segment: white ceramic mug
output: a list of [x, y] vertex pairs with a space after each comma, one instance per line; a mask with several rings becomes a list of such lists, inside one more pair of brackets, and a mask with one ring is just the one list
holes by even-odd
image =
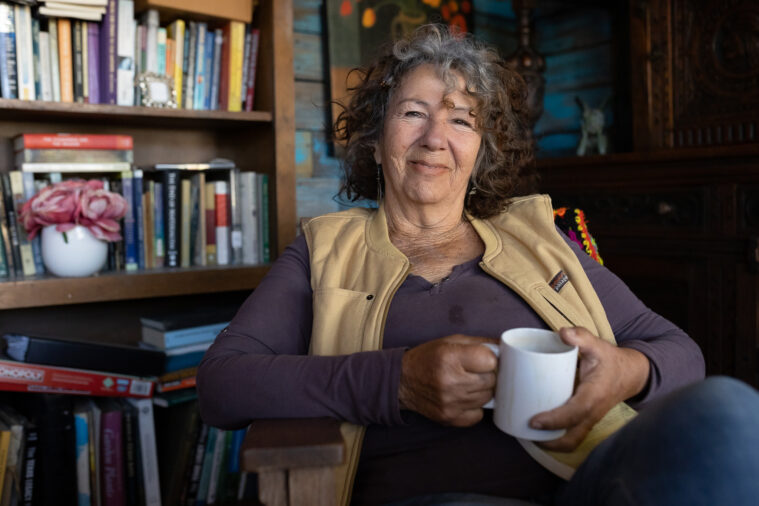
[[529, 426], [529, 420], [536, 414], [556, 408], [565, 403], [572, 395], [576, 372], [578, 351], [576, 347], [565, 344], [557, 333], [549, 330], [530, 328], [516, 328], [505, 331], [501, 336], [500, 346], [488, 343], [483, 344], [494, 352], [499, 359], [497, 382], [494, 398], [483, 407], [494, 408], [494, 424], [503, 431], [518, 438], [536, 441], [546, 441], [559, 438], [567, 431], [563, 430], [542, 430], [534, 429]]

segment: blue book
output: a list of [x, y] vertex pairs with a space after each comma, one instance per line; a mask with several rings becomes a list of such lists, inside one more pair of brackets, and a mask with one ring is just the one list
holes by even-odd
[[89, 506], [91, 499], [90, 468], [90, 451], [89, 446], [90, 442], [89, 433], [90, 429], [88, 416], [87, 412], [78, 410], [74, 412], [76, 465], [78, 506]]
[[224, 431], [215, 427], [210, 426], [201, 470], [201, 475], [196, 498], [196, 506], [205, 506], [206, 500], [211, 478], [211, 472], [213, 464], [214, 453], [217, 437], [224, 437]]
[[180, 329], [164, 331], [145, 326], [142, 327], [142, 341], [165, 350], [169, 350], [173, 348], [211, 341], [227, 326], [229, 322], [222, 322]]
[[122, 190], [122, 195], [127, 202], [128, 209], [124, 218], [123, 234], [124, 238], [125, 267], [126, 271], [136, 271], [139, 267], [137, 255], [138, 255], [135, 218], [134, 209], [134, 196], [132, 171], [123, 171], [121, 174]]
[[214, 43], [213, 60], [211, 76], [211, 83], [210, 102], [209, 109], [215, 110], [219, 108], [219, 101], [221, 65], [221, 50], [223, 42], [223, 33], [221, 29], [216, 29], [214, 32]]
[[196, 351], [179, 355], [169, 355], [167, 354], [165, 362], [164, 372], [167, 373], [189, 368], [198, 366], [205, 353], [205, 350], [201, 351]]
[[144, 217], [142, 198], [143, 194], [143, 171], [139, 169], [133, 171], [132, 185], [134, 194], [133, 203], [135, 226], [135, 234], [137, 262], [139, 270], [145, 270]]
[[207, 31], [207, 24], [203, 22], [197, 22], [197, 37], [195, 55], [195, 65], [193, 105], [193, 109], [202, 110], [205, 104], [206, 87], [204, 63], [205, 63], [205, 43]]
[[212, 105], [214, 57], [215, 41], [215, 31], [208, 30], [206, 34], [205, 43], [204, 79], [205, 86], [204, 109], [208, 110], [215, 109]]
[[13, 6], [4, 2], [0, 3], [0, 92], [3, 98], [7, 98], [14, 99], [18, 98], [17, 77], [16, 46], [15, 21]]
[[154, 182], [154, 248], [157, 266], [162, 266], [164, 261], [165, 253], [164, 224], [164, 205], [163, 201], [164, 197], [164, 188], [162, 182]]

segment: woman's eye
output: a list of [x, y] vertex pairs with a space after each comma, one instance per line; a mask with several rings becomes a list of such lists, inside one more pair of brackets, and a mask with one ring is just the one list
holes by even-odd
[[406, 111], [404, 115], [408, 117], [423, 117], [423, 115], [420, 111], [416, 111], [412, 110], [410, 111]]
[[469, 121], [464, 119], [456, 118], [458, 119], [454, 119], [454, 123], [455, 123], [458, 125], [466, 126], [467, 127], [472, 128], [472, 123]]

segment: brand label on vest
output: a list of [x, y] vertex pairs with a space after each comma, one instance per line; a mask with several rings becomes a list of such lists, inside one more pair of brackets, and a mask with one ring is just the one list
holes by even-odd
[[554, 290], [555, 292], [559, 292], [569, 280], [568, 276], [563, 272], [565, 271], [561, 270], [550, 280], [549, 284]]

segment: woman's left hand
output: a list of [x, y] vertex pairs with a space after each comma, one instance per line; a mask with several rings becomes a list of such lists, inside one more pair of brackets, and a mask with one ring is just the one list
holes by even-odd
[[565, 343], [578, 347], [579, 357], [578, 383], [572, 397], [563, 405], [555, 409], [535, 415], [530, 422], [533, 428], [550, 430], [567, 429], [566, 434], [557, 440], [540, 443], [541, 447], [551, 450], [562, 451], [570, 451], [576, 448], [584, 439], [593, 426], [615, 405], [641, 392], [647, 383], [649, 372], [649, 362], [646, 356], [636, 350], [616, 346], [595, 336], [584, 327], [561, 328], [559, 335]]

